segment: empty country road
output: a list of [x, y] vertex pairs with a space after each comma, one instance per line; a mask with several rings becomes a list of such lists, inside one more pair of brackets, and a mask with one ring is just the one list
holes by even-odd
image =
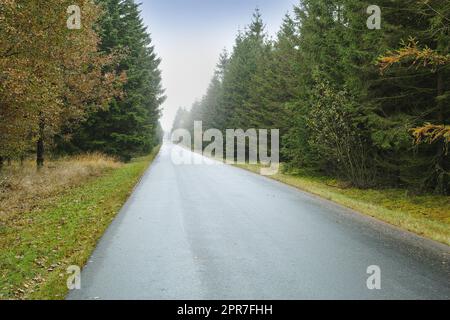
[[[201, 157], [177, 146], [165, 144], [128, 201], [102, 238], [81, 274], [81, 290], [72, 290], [67, 299], [450, 299], [449, 247], [416, 236], [275, 181], [234, 167], [220, 164], [176, 165], [171, 161], [171, 152], [181, 152], [193, 157]], [[368, 290], [366, 282], [369, 276], [366, 269], [372, 265], [380, 266], [381, 274], [381, 290]]]

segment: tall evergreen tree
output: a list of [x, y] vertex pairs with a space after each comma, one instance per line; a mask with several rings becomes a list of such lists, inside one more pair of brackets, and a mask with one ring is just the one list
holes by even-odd
[[160, 106], [164, 100], [161, 82], [161, 73], [159, 69], [160, 60], [156, 55], [149, 35], [140, 16], [139, 5], [132, 0], [100, 0], [106, 12], [99, 26], [102, 40], [102, 50], [109, 52], [120, 52], [124, 56], [116, 68], [116, 72], [126, 74], [127, 80], [123, 88], [123, 95], [115, 97], [106, 109], [92, 114], [74, 136], [73, 143], [77, 150], [88, 151], [98, 151], [117, 156], [126, 161], [137, 155], [149, 152], [158, 141], [158, 120], [160, 116]]
[[[391, 148], [381, 154], [382, 159], [394, 169], [401, 183], [405, 185], [413, 186], [417, 189], [432, 189], [439, 193], [450, 193], [450, 159], [447, 147], [449, 138], [445, 139], [445, 128], [450, 118], [450, 84], [448, 80], [450, 76], [450, 4], [442, 1], [414, 1], [409, 7], [411, 20], [407, 23], [415, 27], [407, 30], [400, 49], [387, 51], [378, 61], [384, 76], [382, 78], [389, 86], [391, 90], [386, 90], [386, 86], [379, 86], [373, 90], [374, 94], [384, 94], [385, 98], [378, 104], [383, 113], [378, 113], [375, 124], [383, 124], [390, 129], [382, 135], [392, 146], [392, 136], [385, 136], [393, 131], [392, 127], [400, 128], [400, 133], [403, 139], [399, 141]], [[423, 134], [430, 143], [413, 149], [410, 142], [410, 128], [421, 127], [415, 130], [419, 142]], [[399, 41], [392, 44], [390, 48], [398, 46]], [[428, 140], [427, 136], [432, 138]]]
[[224, 112], [225, 124], [225, 128], [247, 128], [251, 127], [251, 120], [250, 113], [246, 104], [250, 97], [251, 91], [251, 85], [257, 69], [258, 60], [262, 57], [266, 44], [266, 35], [264, 31], [264, 25], [259, 10], [255, 10], [252, 22], [244, 32], [240, 32], [236, 40], [235, 46], [223, 78], [223, 84], [222, 107]]
[[226, 126], [225, 112], [223, 108], [224, 106], [222, 102], [223, 92], [223, 82], [225, 74], [227, 70], [229, 61], [228, 53], [225, 49], [220, 56], [215, 72], [207, 91], [201, 102], [202, 106], [202, 118], [196, 120], [203, 120], [205, 129], [214, 128], [224, 130]]
[[[281, 130], [282, 136], [281, 142], [283, 159], [292, 167], [307, 167], [320, 173], [339, 177], [358, 187], [387, 186], [407, 187], [417, 190], [434, 190], [440, 193], [448, 193], [450, 189], [449, 132], [448, 120], [450, 116], [449, 50], [450, 42], [449, 30], [450, 10], [448, 3], [440, 1], [381, 0], [377, 3], [381, 8], [381, 29], [369, 30], [366, 23], [369, 16], [366, 10], [372, 2], [356, 0], [303, 0], [295, 7], [293, 17], [286, 16], [275, 41], [267, 41], [259, 12], [255, 13], [251, 25], [237, 36], [236, 42], [220, 81], [215, 76], [204, 99], [192, 109], [186, 119], [206, 120], [220, 128], [276, 128]], [[413, 141], [421, 144], [419, 148], [414, 146]]]

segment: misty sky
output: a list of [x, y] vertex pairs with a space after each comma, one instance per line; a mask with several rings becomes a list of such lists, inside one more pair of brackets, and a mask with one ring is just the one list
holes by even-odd
[[161, 121], [165, 130], [170, 130], [177, 109], [181, 106], [189, 108], [196, 99], [200, 99], [206, 91], [219, 56], [224, 47], [231, 51], [238, 29], [243, 29], [251, 20], [252, 14], [257, 6], [260, 10], [266, 25], [266, 29], [270, 35], [274, 35], [279, 29], [284, 15], [291, 11], [292, 7], [299, 0], [140, 0], [143, 18], [148, 27], [158, 54], [162, 59], [161, 69], [163, 74], [163, 83], [166, 90], [167, 99], [164, 105], [163, 117]]

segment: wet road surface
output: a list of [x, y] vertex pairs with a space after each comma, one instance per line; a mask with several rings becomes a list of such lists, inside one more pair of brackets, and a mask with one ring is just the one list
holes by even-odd
[[[171, 152], [184, 153], [197, 159], [202, 156], [166, 143], [124, 207], [102, 238], [82, 273], [81, 290], [71, 291], [67, 299], [430, 299], [450, 299], [449, 247], [407, 233], [270, 179], [228, 165], [175, 165], [171, 160]], [[366, 269], [372, 265], [379, 266], [381, 271], [381, 290], [368, 290], [366, 282], [369, 276]]]

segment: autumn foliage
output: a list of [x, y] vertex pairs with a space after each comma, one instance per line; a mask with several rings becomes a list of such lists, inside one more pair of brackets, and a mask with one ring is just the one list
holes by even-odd
[[431, 144], [441, 141], [445, 143], [446, 148], [450, 142], [450, 126], [446, 125], [435, 125], [428, 123], [425, 126], [412, 129], [412, 132], [414, 136], [416, 144], [428, 143]]
[[408, 42], [401, 42], [401, 48], [393, 51], [389, 51], [383, 56], [378, 59], [378, 63], [380, 67], [381, 72], [383, 72], [390, 67], [397, 63], [410, 62], [412, 66], [421, 67], [431, 67], [434, 71], [437, 67], [450, 63], [450, 54], [443, 55], [428, 47], [420, 48], [418, 41], [411, 37]]
[[103, 70], [115, 70], [107, 67], [114, 64], [117, 57], [112, 53], [106, 54], [98, 51], [100, 39], [94, 28], [97, 20], [101, 17], [101, 10], [94, 2], [87, 0], [78, 1], [82, 14], [83, 27], [78, 30], [69, 30], [66, 25], [67, 17], [67, 8], [73, 1], [50, 0], [46, 1], [31, 1], [1, 0], [0, 15], [0, 84], [0, 157], [19, 157], [34, 149], [37, 142], [42, 149], [38, 151], [43, 152], [44, 142], [51, 142], [51, 138], [66, 124], [74, 124], [83, 120], [88, 111], [107, 105], [110, 98], [120, 93], [120, 86], [124, 79], [124, 75], [118, 75], [113, 71], [107, 73]]

